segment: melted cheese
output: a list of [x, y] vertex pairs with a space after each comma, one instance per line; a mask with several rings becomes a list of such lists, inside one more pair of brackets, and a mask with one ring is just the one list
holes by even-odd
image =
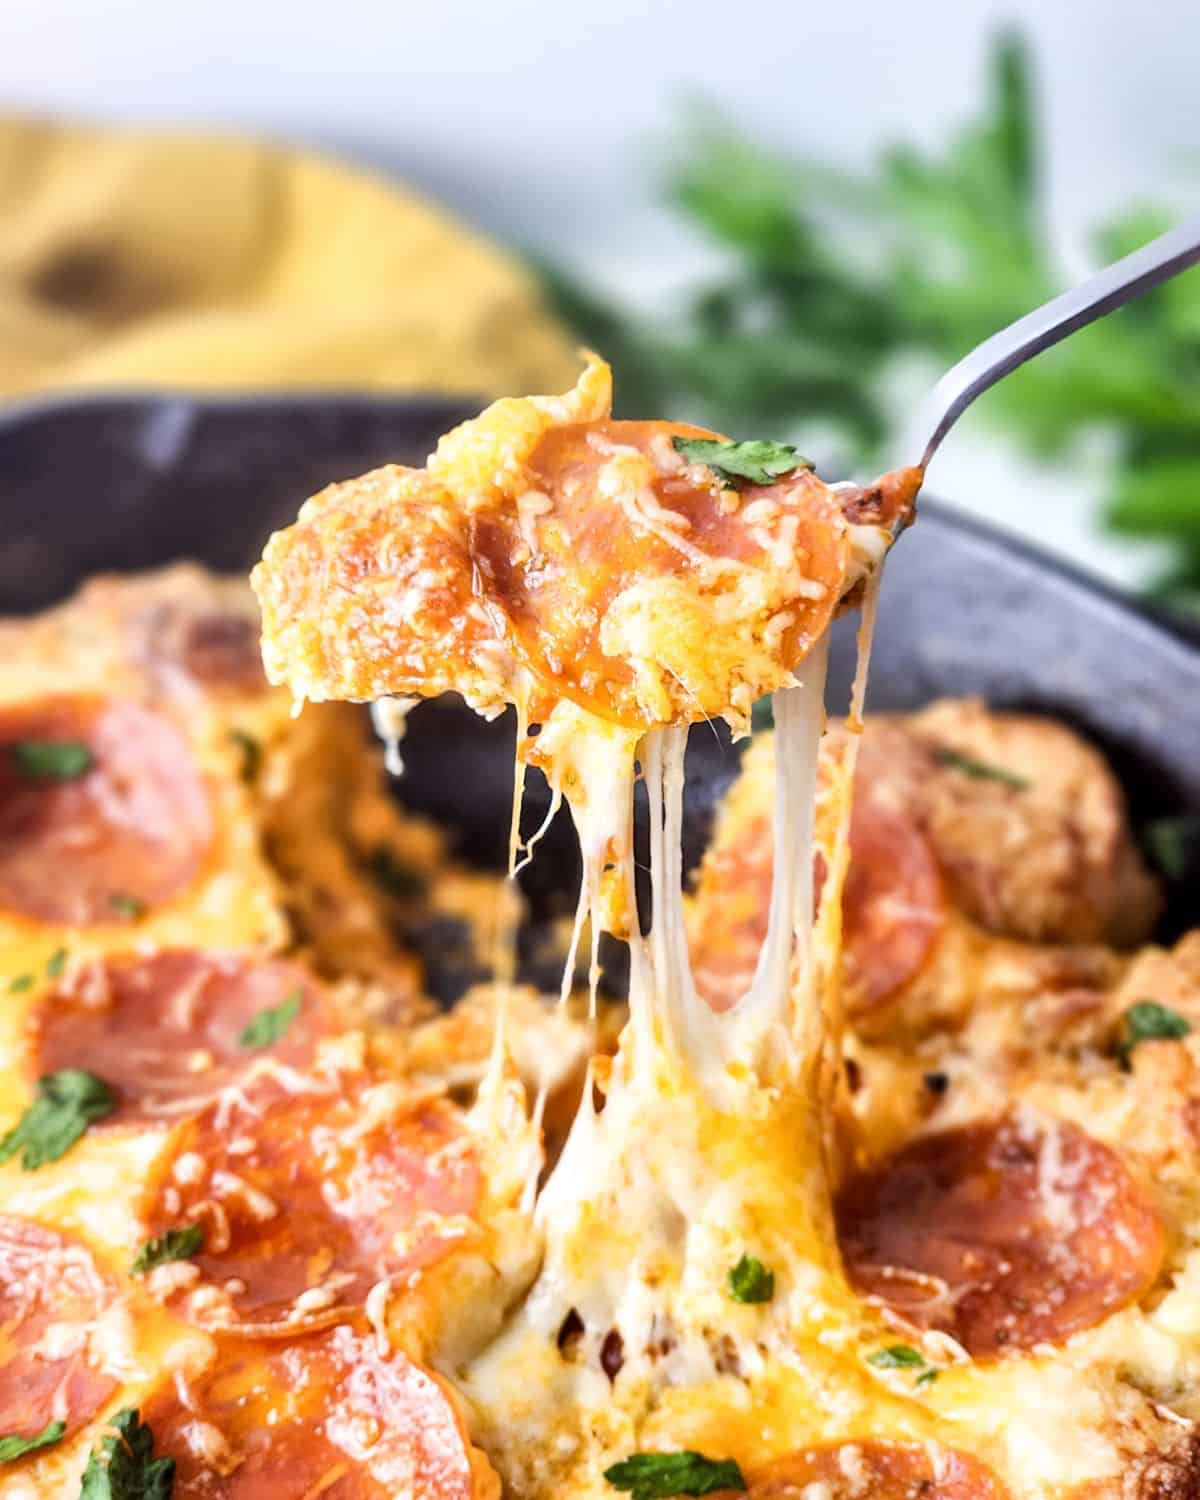
[[408, 714], [419, 703], [419, 699], [388, 696], [378, 699], [371, 706], [371, 715], [373, 727], [385, 746], [385, 763], [388, 773], [396, 777], [403, 775], [404, 765], [400, 747], [406, 732]]
[[[562, 1157], [537, 1201], [536, 1221], [544, 1239], [543, 1269], [503, 1336], [468, 1373], [467, 1386], [489, 1425], [513, 1431], [513, 1390], [543, 1392], [521, 1402], [520, 1441], [549, 1450], [559, 1441], [578, 1440], [578, 1434], [613, 1428], [598, 1448], [616, 1457], [627, 1437], [614, 1415], [621, 1393], [689, 1389], [719, 1393], [735, 1373], [739, 1380], [762, 1377], [795, 1341], [837, 1341], [852, 1323], [851, 1298], [841, 1274], [831, 1213], [824, 1011], [817, 983], [837, 965], [815, 961], [811, 913], [816, 759], [823, 726], [825, 651], [823, 643], [800, 667], [798, 684], [774, 696], [778, 749], [774, 881], [767, 936], [749, 992], [731, 1010], [717, 1014], [696, 994], [686, 950], [680, 854], [685, 730], [654, 730], [638, 743], [634, 734], [592, 720], [576, 708], [558, 714], [538, 740], [538, 756], [573, 810], [585, 863], [576, 937], [589, 916], [593, 929], [616, 926], [630, 942], [630, 1017], [615, 1058], [596, 1061]], [[635, 756], [640, 763], [650, 808], [651, 928], [643, 938], [633, 914], [632, 788]], [[777, 1283], [771, 1306], [741, 1306], [730, 1299], [725, 1278], [744, 1252], [771, 1266]], [[563, 1330], [581, 1324], [567, 1361], [558, 1344]], [[562, 1433], [560, 1415], [570, 1409], [576, 1439]], [[608, 1379], [619, 1359], [619, 1386]]]
[[[1136, 1456], [1200, 1414], [1200, 1250], [1180, 1245], [1158, 1305], [1127, 1308], [1057, 1349], [988, 1365], [972, 1362], [946, 1334], [917, 1335], [849, 1291], [842, 1271], [831, 1209], [849, 1117], [843, 1103], [839, 899], [848, 861], [848, 817], [878, 576], [888, 537], [877, 527], [850, 527], [849, 587], [863, 583], [864, 622], [844, 753], [818, 786], [826, 642], [818, 642], [775, 695], [774, 873], [766, 937], [750, 987], [730, 1009], [715, 1014], [695, 992], [683, 924], [681, 847], [685, 730], [620, 728], [560, 699], [527, 744], [530, 687], [515, 661], [479, 661], [474, 699], [489, 712], [516, 697], [522, 758], [550, 775], [553, 811], [569, 803], [585, 863], [563, 994], [590, 934], [593, 1009], [602, 929], [630, 944], [630, 1016], [615, 1055], [592, 1058], [582, 1102], [558, 1162], [543, 1186], [539, 1121], [554, 1068], [539, 1066], [532, 1113], [510, 1058], [518, 1049], [500, 984], [495, 1038], [468, 1124], [480, 1147], [487, 1202], [443, 1271], [418, 1272], [419, 1299], [385, 1277], [370, 1290], [365, 1311], [376, 1340], [433, 1360], [471, 1397], [481, 1435], [512, 1491], [532, 1499], [611, 1495], [603, 1470], [635, 1449], [692, 1447], [754, 1467], [811, 1442], [848, 1442], [842, 1469], [851, 1487], [868, 1472], [852, 1444], [874, 1438], [961, 1447], [981, 1457], [1020, 1500], [1089, 1481], [1115, 1492]], [[28, 1175], [13, 1162], [0, 1169], [2, 1205], [86, 1235], [103, 1270], [122, 1276], [133, 1253], [139, 1200], [162, 1130], [89, 1134], [65, 1160]], [[645, 590], [634, 582], [611, 601], [603, 641], [633, 664], [644, 701], [670, 703], [669, 681], [690, 692], [691, 673], [726, 676], [719, 616], [675, 586]], [[443, 442], [429, 472], [442, 477], [476, 474], [480, 493], [511, 492], [531, 551], [554, 504], [530, 485], [522, 456], [547, 425], [608, 412], [603, 375], [594, 367], [572, 400], [506, 404]], [[162, 1374], [203, 1368], [214, 1348], [150, 1301], [196, 1270], [186, 1262], [162, 1267], [84, 1329], [48, 1328], [48, 1348], [82, 1336], [123, 1385], [118, 1404], [133, 1404]], [[752, 578], [696, 552], [681, 515], [657, 503], [644, 454], [613, 445], [605, 478], [631, 520], [702, 570], [742, 579], [718, 601], [727, 614], [754, 613], [768, 658], [792, 624]], [[1121, 1139], [1132, 1126], [1103, 1088], [1077, 1088], [1072, 1101], [1030, 1093], [1023, 1108], [1040, 1140], [1039, 1181], [1047, 1221], [1070, 1230], [1075, 1202], [1055, 1113]], [[2, 1482], [17, 1497], [73, 1492], [98, 1423]], [[22, 1026], [39, 986], [0, 1012], [0, 1079], [9, 1085], [4, 1127], [27, 1100]], [[633, 792], [639, 766], [650, 810], [651, 926], [641, 935], [634, 897]], [[728, 1272], [744, 1254], [760, 1258], [776, 1278], [772, 1301], [747, 1306], [730, 1298]], [[765, 500], [751, 501], [744, 517], [782, 569], [798, 569], [791, 536]], [[958, 1084], [944, 1118], [993, 1111], [1012, 1099], [999, 1077]], [[895, 1341], [913, 1342], [939, 1374], [919, 1389], [908, 1371], [872, 1368], [869, 1354]], [[267, 1220], [287, 1210], [230, 1172], [213, 1176], [213, 1199], [235, 1200]], [[215, 899], [152, 937], [222, 936]], [[394, 769], [409, 701], [389, 699], [375, 709]], [[197, 1421], [187, 1439], [218, 1472], [230, 1461], [220, 1432]], [[369, 1130], [401, 1096], [387, 1083], [365, 1096], [362, 1130]], [[19, 959], [39, 976], [58, 939], [39, 931]], [[281, 1088], [311, 1089], [312, 1079], [264, 1060]], [[244, 1088], [222, 1098], [231, 1130], [247, 1115]], [[515, 872], [542, 832], [519, 849], [517, 782], [510, 863]], [[361, 1062], [361, 1042], [337, 1038], [321, 1054], [345, 1051], [347, 1067]], [[814, 918], [813, 847], [824, 855], [822, 901]], [[304, 1292], [300, 1311], [320, 1311], [333, 1281]], [[654, 459], [660, 471], [681, 463], [665, 439]], [[175, 1171], [182, 1184], [205, 1166], [183, 1155]], [[730, 700], [730, 722], [744, 724], [751, 703]], [[696, 646], [707, 631], [714, 636], [711, 661]], [[798, 571], [787, 584], [801, 598], [806, 580]], [[1176, 1409], [1157, 1408], [1131, 1380]]]

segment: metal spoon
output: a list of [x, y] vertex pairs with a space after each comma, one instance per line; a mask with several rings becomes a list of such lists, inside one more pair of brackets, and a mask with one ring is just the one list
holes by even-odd
[[953, 424], [974, 399], [1008, 373], [1073, 332], [1200, 261], [1200, 216], [1196, 216], [1104, 269], [985, 340], [950, 369], [939, 381], [919, 410], [904, 451], [922, 454], [918, 467], [925, 470]]

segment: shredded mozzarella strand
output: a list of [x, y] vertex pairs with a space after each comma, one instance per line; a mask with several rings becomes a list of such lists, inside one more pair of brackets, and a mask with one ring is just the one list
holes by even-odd
[[389, 774], [398, 778], [403, 774], [404, 767], [400, 746], [406, 732], [408, 715], [421, 700], [417, 698], [401, 697], [383, 697], [371, 704], [370, 712], [374, 731], [385, 744], [385, 765]]

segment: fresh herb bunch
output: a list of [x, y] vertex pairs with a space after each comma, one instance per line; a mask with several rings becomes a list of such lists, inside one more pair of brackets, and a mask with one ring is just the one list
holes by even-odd
[[[662, 410], [734, 432], [776, 432], [815, 447], [810, 434], [832, 435], [848, 465], [887, 461], [897, 361], [925, 357], [935, 372], [1069, 283], [1042, 221], [1039, 176], [1041, 149], [1030, 58], [1021, 37], [1007, 32], [994, 40], [982, 115], [934, 157], [902, 145], [883, 151], [870, 169], [858, 174], [776, 157], [709, 112], [692, 115], [666, 186], [671, 202], [698, 229], [728, 253], [728, 270], [690, 296], [677, 316], [643, 318], [602, 300], [558, 270], [545, 271], [547, 288], [564, 319], [619, 366], [625, 411]], [[982, 397], [981, 409], [1040, 458], [1068, 457], [1079, 440], [1097, 430], [1107, 434], [1115, 457], [1101, 519], [1115, 533], [1170, 543], [1173, 562], [1156, 583], [1160, 595], [1200, 607], [1200, 269], [1183, 275], [1064, 342]], [[1170, 226], [1169, 212], [1142, 205], [1101, 227], [1092, 238], [1098, 265], [1128, 252]]]

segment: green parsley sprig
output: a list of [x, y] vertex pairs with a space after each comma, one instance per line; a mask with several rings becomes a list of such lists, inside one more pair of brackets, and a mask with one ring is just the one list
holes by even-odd
[[[46, 979], [58, 979], [64, 973], [69, 955], [66, 947], [59, 947], [47, 958], [44, 969]], [[29, 992], [37, 983], [37, 975], [31, 971], [27, 971], [13, 977], [8, 983], [8, 993], [19, 994]]]
[[0, 1464], [10, 1463], [35, 1451], [54, 1445], [60, 1441], [65, 1432], [65, 1423], [59, 1419], [47, 1423], [41, 1432], [30, 1438], [25, 1438], [14, 1435], [0, 1436]]
[[57, 740], [29, 738], [13, 742], [10, 747], [10, 754], [18, 772], [25, 780], [57, 782], [75, 780], [87, 774], [95, 764], [93, 752], [85, 742], [72, 739]]
[[940, 747], [934, 751], [934, 762], [944, 767], [955, 770], [975, 780], [993, 781], [1018, 790], [1027, 789], [1030, 784], [1029, 779], [1006, 768], [980, 759], [950, 747]]
[[174, 1486], [175, 1459], [167, 1457], [153, 1457], [153, 1433], [141, 1420], [137, 1409], [122, 1408], [106, 1424], [111, 1431], [91, 1453], [82, 1480], [78, 1500], [171, 1500]]
[[745, 1482], [739, 1466], [734, 1460], [713, 1460], [693, 1450], [674, 1452], [638, 1452], [605, 1470], [604, 1478], [616, 1489], [628, 1492], [634, 1500], [660, 1500], [679, 1495], [702, 1496], [722, 1490], [744, 1490]]
[[697, 439], [677, 436], [672, 438], [673, 447], [687, 462], [706, 466], [728, 487], [738, 488], [743, 483], [766, 485], [798, 469], [813, 469], [811, 461], [800, 456], [795, 448], [786, 444], [764, 440], [733, 441], [729, 440]]
[[732, 1300], [745, 1304], [767, 1303], [773, 1299], [775, 1288], [775, 1273], [766, 1267], [762, 1261], [744, 1253], [729, 1271], [727, 1277], [727, 1289]]
[[298, 987], [276, 1006], [263, 1008], [245, 1026], [239, 1036], [239, 1045], [248, 1050], [260, 1050], [272, 1045], [283, 1037], [299, 1015], [302, 999], [302, 992]]
[[921, 1352], [911, 1346], [901, 1344], [884, 1347], [867, 1356], [867, 1362], [875, 1368], [912, 1370], [918, 1372], [913, 1387], [920, 1388], [935, 1381], [939, 1373], [937, 1368], [929, 1363]]
[[103, 1080], [84, 1070], [68, 1069], [41, 1076], [37, 1084], [35, 1099], [22, 1115], [16, 1126], [0, 1139], [0, 1162], [6, 1162], [19, 1153], [23, 1170], [31, 1171], [58, 1160], [66, 1154], [86, 1132], [91, 1124], [108, 1116], [117, 1109], [117, 1097]]
[[1129, 1068], [1132, 1053], [1141, 1042], [1157, 1040], [1180, 1040], [1193, 1030], [1190, 1021], [1178, 1012], [1154, 1000], [1146, 999], [1137, 1002], [1128, 1008], [1122, 1018], [1120, 1035], [1115, 1046], [1115, 1052], [1124, 1067]]
[[204, 1232], [202, 1224], [194, 1223], [165, 1230], [161, 1235], [148, 1239], [140, 1246], [130, 1267], [130, 1274], [140, 1278], [159, 1266], [194, 1256], [204, 1247]]

